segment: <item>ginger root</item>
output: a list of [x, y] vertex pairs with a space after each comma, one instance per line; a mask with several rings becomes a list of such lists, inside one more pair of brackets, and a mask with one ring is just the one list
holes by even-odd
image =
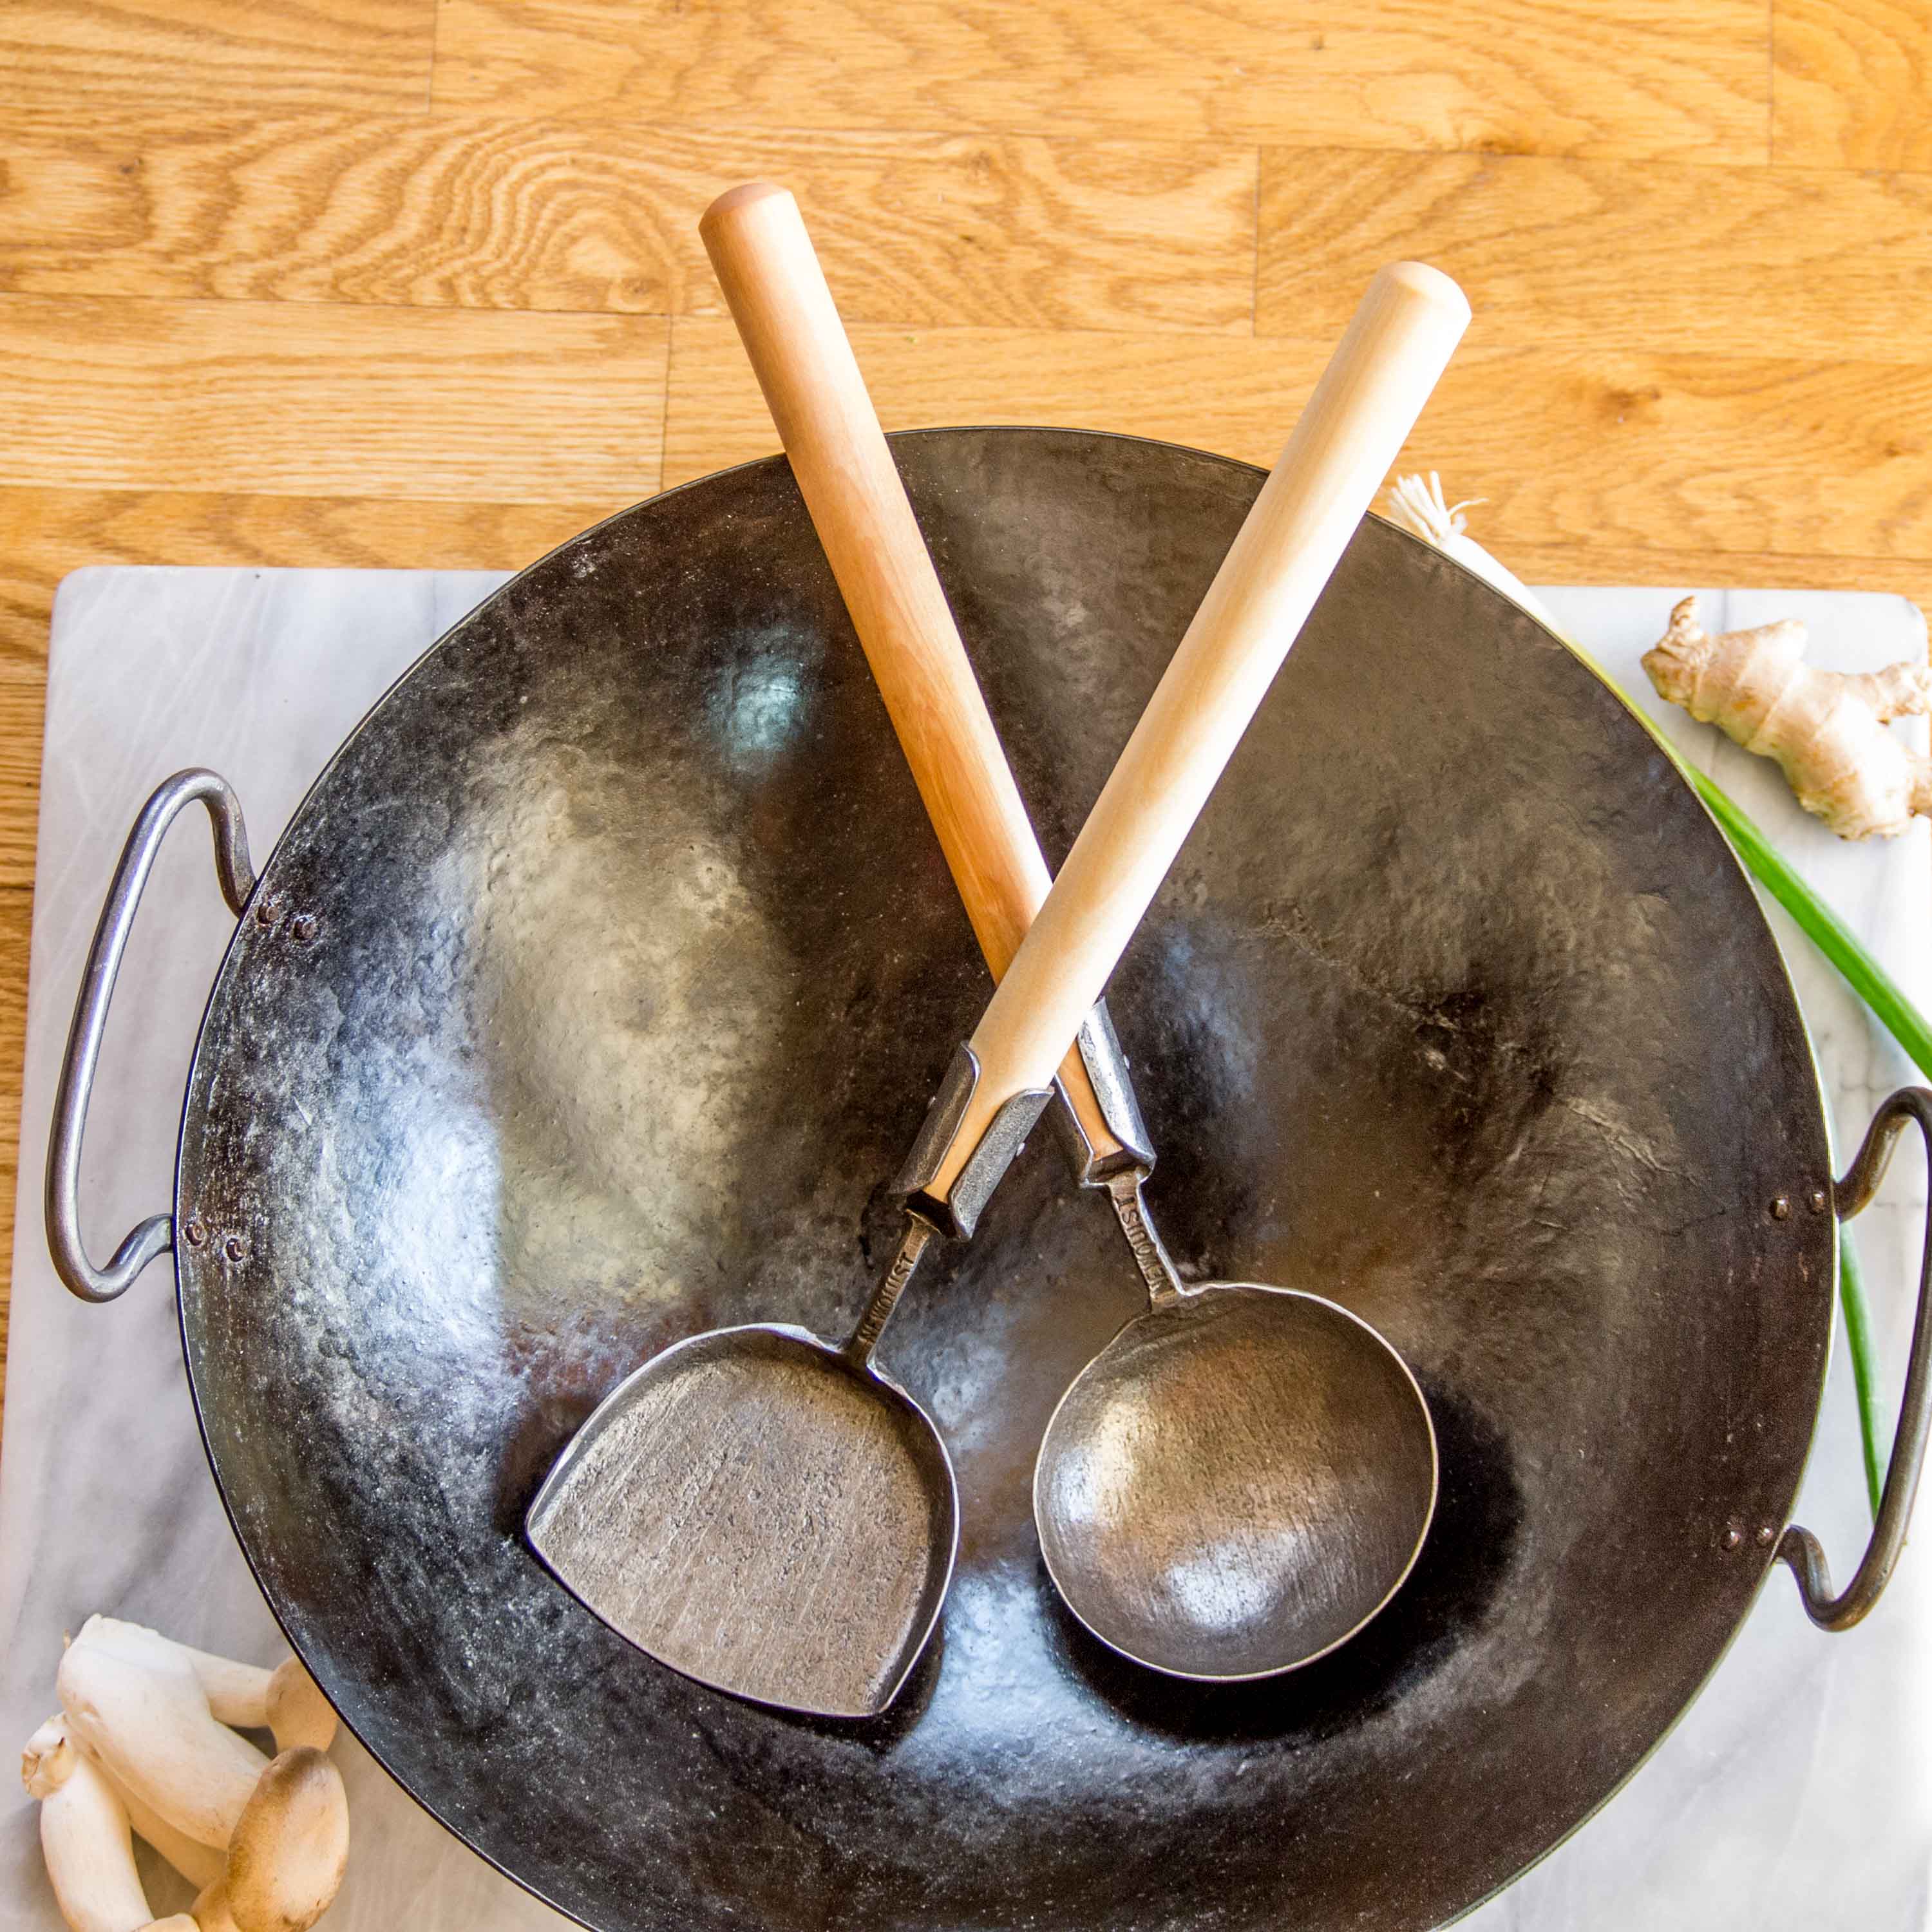
[[1870, 674], [1847, 674], [1805, 665], [1806, 626], [1792, 620], [1712, 636], [1698, 623], [1696, 598], [1687, 596], [1673, 608], [1665, 635], [1642, 661], [1657, 692], [1701, 722], [1714, 724], [1747, 751], [1775, 760], [1802, 806], [1846, 839], [1897, 834], [1916, 815], [1932, 816], [1932, 764], [1883, 727], [1893, 718], [1932, 711], [1932, 668], [1904, 661]]

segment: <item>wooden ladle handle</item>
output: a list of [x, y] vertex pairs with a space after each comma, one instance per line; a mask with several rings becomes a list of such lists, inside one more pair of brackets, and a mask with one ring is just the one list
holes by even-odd
[[1449, 278], [1420, 263], [1396, 262], [1376, 276], [969, 1043], [980, 1061], [980, 1079], [928, 1194], [942, 1200], [1003, 1102], [1022, 1091], [1044, 1088], [1114, 968], [1460, 340], [1471, 316], [1466, 298]]
[[[754, 182], [727, 191], [709, 207], [699, 226], [712, 265], [985, 957], [996, 980], [1004, 974], [1046, 896], [1052, 880], [794, 196], [778, 186]], [[1060, 1054], [1068, 1096], [1096, 1154], [1118, 1150], [1070, 1033]]]

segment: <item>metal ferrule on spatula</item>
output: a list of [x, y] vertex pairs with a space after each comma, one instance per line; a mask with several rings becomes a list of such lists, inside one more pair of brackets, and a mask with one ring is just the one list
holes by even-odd
[[980, 1078], [980, 1064], [969, 1045], [957, 1048], [916, 1137], [894, 1182], [894, 1190], [904, 1196], [907, 1213], [950, 1239], [970, 1238], [986, 1203], [1017, 1156], [1053, 1095], [1053, 1088], [1024, 1090], [1006, 1100], [943, 1191], [938, 1178], [945, 1171]]
[[950, 1238], [970, 1238], [987, 1200], [1056, 1093], [1063, 1103], [1052, 1115], [1052, 1124], [1081, 1185], [1110, 1189], [1123, 1175], [1143, 1184], [1155, 1166], [1156, 1154], [1132, 1087], [1126, 1060], [1104, 1000], [1096, 1002], [1083, 1024], [1076, 1044], [1112, 1144], [1096, 1144], [1061, 1074], [1050, 1090], [1027, 1090], [1007, 1100], [942, 1199], [928, 1190], [943, 1168], [980, 1075], [978, 1060], [968, 1045], [957, 1049], [894, 1184], [911, 1212]]
[[[893, 1182], [893, 1191], [903, 1197], [908, 1224], [895, 1258], [845, 1346], [844, 1352], [856, 1362], [866, 1361], [934, 1233], [950, 1239], [970, 1238], [985, 1204], [1025, 1144], [1027, 1138], [1054, 1093], [1052, 1088], [1023, 1090], [1006, 1100], [962, 1163], [953, 1156], [982, 1073], [979, 1060], [969, 1045], [957, 1048], [916, 1137]], [[950, 1169], [950, 1181], [940, 1180]]]

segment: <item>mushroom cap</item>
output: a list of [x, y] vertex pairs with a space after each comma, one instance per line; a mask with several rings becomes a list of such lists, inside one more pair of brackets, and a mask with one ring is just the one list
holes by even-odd
[[290, 1656], [270, 1676], [266, 1700], [266, 1718], [280, 1751], [304, 1744], [326, 1752], [334, 1738], [339, 1724], [336, 1712], [298, 1659]]
[[238, 1821], [230, 1844], [224, 1885], [229, 1911], [240, 1932], [304, 1932], [329, 1905], [340, 1886], [347, 1857], [349, 1825], [346, 1794], [340, 1772], [322, 1752], [301, 1745], [282, 1753], [271, 1762]]

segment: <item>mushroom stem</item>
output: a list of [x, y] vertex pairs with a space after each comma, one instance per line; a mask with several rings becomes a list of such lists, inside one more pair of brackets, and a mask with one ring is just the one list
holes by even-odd
[[163, 1821], [199, 1844], [224, 1849], [268, 1761], [252, 1744], [214, 1720], [192, 1665], [164, 1639], [151, 1644], [129, 1639], [128, 1632], [152, 1638], [138, 1626], [112, 1624], [92, 1618], [63, 1657], [56, 1682], [62, 1704], [75, 1734], [126, 1790]]
[[219, 1881], [197, 1896], [188, 1922], [199, 1932], [240, 1932], [230, 1910], [225, 1882]]
[[274, 1736], [278, 1754], [303, 1745], [325, 1752], [333, 1742], [339, 1724], [336, 1713], [299, 1660], [291, 1656], [272, 1673], [265, 1700], [265, 1719]]
[[268, 1700], [274, 1673], [267, 1668], [238, 1663], [183, 1646], [175, 1646], [190, 1665], [207, 1700], [212, 1714], [221, 1724], [243, 1729], [262, 1729], [268, 1726]]
[[110, 1770], [83, 1744], [80, 1747], [100, 1772], [126, 1811], [134, 1834], [148, 1844], [190, 1883], [200, 1890], [212, 1884], [221, 1875], [225, 1862], [223, 1851], [201, 1844], [176, 1829], [118, 1781]]
[[267, 1703], [273, 1672], [268, 1668], [238, 1663], [183, 1645], [148, 1627], [97, 1615], [82, 1628], [82, 1638], [128, 1660], [158, 1669], [184, 1664], [194, 1672], [214, 1718], [222, 1724], [245, 1729], [264, 1729], [268, 1725]]
[[40, 1801], [40, 1834], [46, 1868], [62, 1914], [74, 1932], [138, 1932], [152, 1923], [152, 1915], [135, 1866], [128, 1814], [99, 1769], [75, 1744], [63, 1718], [49, 1719], [31, 1738], [22, 1755], [22, 1780], [29, 1796]]

